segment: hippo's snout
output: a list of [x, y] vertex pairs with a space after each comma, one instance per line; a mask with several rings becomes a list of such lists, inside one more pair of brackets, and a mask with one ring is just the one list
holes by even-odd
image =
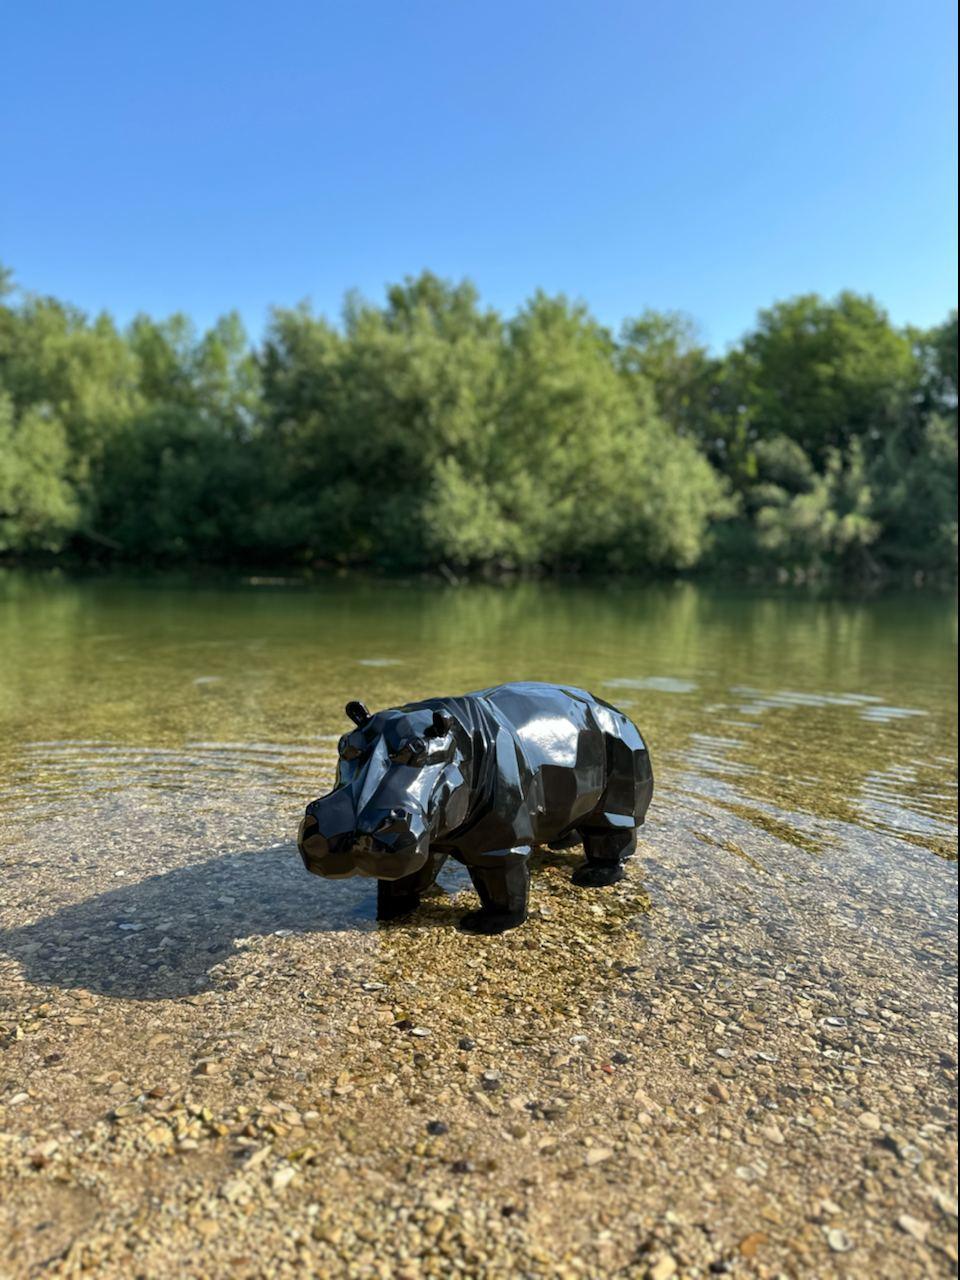
[[396, 809], [369, 817], [360, 824], [340, 790], [331, 795], [309, 805], [299, 827], [298, 847], [307, 870], [314, 874], [330, 878], [366, 876], [384, 880], [398, 879], [418, 871], [426, 861], [428, 849], [427, 831], [419, 831], [415, 815]]

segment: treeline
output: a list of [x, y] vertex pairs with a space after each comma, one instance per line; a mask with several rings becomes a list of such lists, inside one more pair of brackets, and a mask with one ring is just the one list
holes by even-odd
[[262, 343], [252, 347], [234, 314], [199, 335], [183, 315], [160, 321], [141, 315], [123, 332], [105, 314], [92, 319], [56, 299], [18, 293], [7, 279], [0, 305], [0, 553], [20, 557], [56, 554], [123, 561], [374, 565], [403, 570], [671, 571], [698, 567], [862, 574], [956, 571], [957, 313], [932, 330], [897, 329], [873, 300], [846, 292], [831, 302], [810, 294], [773, 305], [738, 345], [722, 356], [711, 354], [682, 315], [646, 312], [613, 335], [577, 303], [538, 293], [511, 319], [481, 306], [475, 288], [425, 275], [389, 289], [382, 307], [350, 296], [339, 327], [301, 308], [274, 311]]

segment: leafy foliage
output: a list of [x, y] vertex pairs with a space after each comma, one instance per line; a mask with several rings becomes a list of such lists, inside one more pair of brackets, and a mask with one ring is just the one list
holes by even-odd
[[0, 547], [0, 551], [59, 551], [75, 526], [79, 512], [75, 489], [68, 479], [70, 452], [62, 422], [36, 405], [17, 415], [9, 394], [0, 394]]
[[397, 569], [667, 571], [731, 562], [864, 574], [889, 566], [938, 571], [956, 565], [956, 314], [932, 331], [896, 330], [873, 300], [846, 293], [830, 303], [811, 294], [762, 311], [755, 330], [722, 358], [707, 351], [688, 318], [645, 311], [614, 336], [577, 303], [538, 293], [510, 320], [482, 306], [474, 288], [425, 274], [389, 288], [382, 307], [349, 295], [338, 327], [302, 307], [274, 311], [262, 344], [252, 349], [235, 314], [199, 334], [182, 314], [159, 322], [141, 314], [121, 333], [106, 315], [91, 319], [54, 299], [8, 294], [0, 307], [0, 552], [95, 554], [140, 561], [221, 561], [233, 559], [380, 565]]

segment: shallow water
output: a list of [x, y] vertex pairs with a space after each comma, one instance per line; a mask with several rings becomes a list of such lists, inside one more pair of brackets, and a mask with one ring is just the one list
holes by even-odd
[[[691, 1277], [762, 1254], [787, 1275], [921, 1275], [952, 1259], [947, 1208], [955, 1168], [957, 747], [955, 602], [927, 595], [856, 601], [725, 591], [685, 583], [653, 587], [443, 587], [377, 582], [191, 584], [5, 573], [0, 575], [0, 1044], [6, 1051], [0, 1090], [0, 1179], [10, 1179], [8, 1268], [62, 1255], [106, 1275], [166, 1274], [204, 1249], [214, 1274], [255, 1274], [262, 1253], [321, 1274], [414, 1275], [425, 1220], [480, 1221], [483, 1247], [441, 1234], [425, 1274], [447, 1274], [447, 1257], [469, 1275], [645, 1275], [664, 1251]], [[453, 923], [472, 904], [465, 874], [453, 867], [441, 894], [400, 926], [376, 926], [372, 881], [317, 881], [304, 873], [292, 841], [305, 802], [329, 788], [348, 698], [376, 707], [523, 678], [581, 684], [627, 710], [648, 738], [658, 786], [628, 879], [608, 890], [580, 891], [569, 883], [575, 852], [538, 859], [527, 925], [499, 939], [464, 938]], [[263, 1159], [235, 1206], [233, 1171], [257, 1142]], [[297, 1168], [294, 1190], [278, 1193], [270, 1179]], [[319, 1224], [290, 1243], [293, 1220]]]
[[[192, 796], [201, 806], [217, 793], [250, 789], [280, 798], [276, 840], [289, 840], [302, 803], [329, 783], [346, 699], [359, 696], [374, 707], [523, 677], [580, 684], [618, 704], [634, 717], [649, 740], [659, 785], [648, 834], [654, 840], [658, 810], [681, 809], [692, 834], [719, 814], [743, 819], [742, 833], [769, 832], [811, 857], [873, 832], [885, 836], [884, 858], [912, 850], [955, 858], [957, 829], [956, 611], [954, 601], [921, 595], [856, 602], [724, 592], [691, 585], [593, 590], [543, 585], [451, 589], [376, 582], [332, 583], [306, 588], [267, 585], [177, 586], [168, 581], [72, 581], [7, 572], [0, 581], [0, 805], [8, 813], [55, 812], [125, 788]], [[234, 814], [240, 836], [250, 817], [239, 804]]]

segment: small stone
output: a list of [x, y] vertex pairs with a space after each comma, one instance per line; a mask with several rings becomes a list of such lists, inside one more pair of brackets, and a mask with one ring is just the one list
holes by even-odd
[[410, 1028], [410, 1034], [415, 1037], [422, 1038], [432, 1035], [429, 1029], [417, 1026]]
[[438, 1120], [430, 1120], [426, 1126], [427, 1132], [432, 1136], [440, 1136], [449, 1132], [449, 1126], [442, 1121]]
[[471, 1051], [476, 1047], [475, 1042], [471, 1037], [463, 1036], [458, 1041], [458, 1048], [464, 1051]]
[[678, 1269], [678, 1265], [675, 1259], [669, 1254], [663, 1254], [659, 1258], [650, 1268], [649, 1273], [649, 1280], [668, 1280], [676, 1274]]
[[424, 1201], [425, 1206], [437, 1213], [442, 1214], [446, 1214], [452, 1209], [455, 1202], [452, 1197], [442, 1194], [433, 1193], [425, 1196]]
[[824, 1235], [829, 1248], [836, 1253], [844, 1253], [849, 1251], [854, 1247], [852, 1241], [845, 1231], [838, 1228], [825, 1229]]
[[589, 1168], [600, 1164], [610, 1159], [615, 1153], [612, 1149], [604, 1147], [593, 1147], [588, 1150], [584, 1161]]
[[484, 1090], [488, 1092], [496, 1092], [501, 1086], [501, 1078], [499, 1073], [492, 1070], [488, 1070], [482, 1073], [481, 1084]]
[[957, 1219], [958, 1215], [958, 1202], [956, 1197], [952, 1197], [940, 1188], [934, 1188], [931, 1192], [931, 1198], [936, 1206], [944, 1216]]
[[769, 1237], [763, 1231], [755, 1231], [746, 1236], [739, 1244], [739, 1251], [742, 1256], [746, 1258], [751, 1259], [755, 1257], [759, 1247], [767, 1242]]
[[774, 1145], [783, 1145], [786, 1141], [780, 1128], [774, 1122], [760, 1129], [761, 1136]]
[[628, 1055], [620, 1051], [616, 1051], [611, 1056], [612, 1063], [619, 1065], [624, 1065], [630, 1062], [630, 1059]]
[[59, 1144], [56, 1140], [51, 1139], [46, 1142], [41, 1144], [34, 1148], [28, 1153], [28, 1157], [32, 1166], [37, 1169], [41, 1169], [47, 1166], [58, 1148]]
[[661, 1107], [647, 1094], [641, 1089], [637, 1089], [634, 1094], [634, 1101], [643, 1111], [653, 1115], [661, 1112]]
[[243, 1198], [249, 1195], [250, 1187], [242, 1178], [237, 1177], [227, 1181], [221, 1186], [220, 1191], [221, 1196], [229, 1202], [234, 1203]]
[[291, 1165], [283, 1165], [275, 1171], [271, 1180], [271, 1187], [274, 1192], [279, 1192], [284, 1190], [292, 1182], [296, 1175], [296, 1171]]
[[898, 1227], [907, 1234], [922, 1243], [926, 1240], [929, 1229], [929, 1223], [908, 1214], [901, 1214], [897, 1220]]
[[860, 1114], [858, 1118], [858, 1123], [864, 1128], [870, 1131], [879, 1131], [881, 1127], [881, 1122], [879, 1116], [872, 1112], [867, 1111]]

